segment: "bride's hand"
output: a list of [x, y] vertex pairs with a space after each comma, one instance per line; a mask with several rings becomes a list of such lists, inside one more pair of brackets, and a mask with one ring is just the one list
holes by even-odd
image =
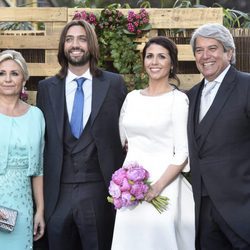
[[145, 201], [150, 202], [161, 193], [161, 189], [157, 183], [156, 183], [152, 185], [151, 185], [148, 191], [145, 196]]

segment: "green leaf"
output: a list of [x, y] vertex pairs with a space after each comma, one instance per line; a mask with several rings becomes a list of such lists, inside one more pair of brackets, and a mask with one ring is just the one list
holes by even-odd
[[145, 24], [147, 25], [143, 26], [143, 28], [141, 28], [141, 30], [146, 31], [151, 29], [152, 27], [153, 26], [149, 23], [150, 24]]

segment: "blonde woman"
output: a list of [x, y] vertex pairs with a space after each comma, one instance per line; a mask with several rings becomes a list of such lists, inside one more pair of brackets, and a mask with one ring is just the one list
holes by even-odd
[[[43, 215], [44, 210], [43, 193], [43, 166], [42, 162], [44, 139], [44, 119], [42, 113], [37, 107], [31, 106], [24, 102], [19, 98], [22, 90], [29, 77], [26, 62], [20, 53], [13, 50], [6, 50], [0, 53], [0, 149], [0, 205], [8, 208], [17, 210], [18, 214], [14, 230], [11, 232], [0, 231], [0, 248], [6, 250], [29, 250], [33, 248], [33, 240], [38, 240], [43, 236], [45, 225]], [[4, 212], [0, 212], [0, 219], [7, 219], [8, 215]], [[35, 214], [33, 219], [33, 199], [35, 203]]]

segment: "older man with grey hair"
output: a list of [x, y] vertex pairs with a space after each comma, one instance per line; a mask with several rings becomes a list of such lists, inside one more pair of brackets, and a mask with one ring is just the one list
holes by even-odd
[[196, 249], [207, 250], [223, 250], [250, 249], [250, 75], [236, 70], [234, 66], [235, 60], [235, 46], [233, 38], [228, 29], [219, 24], [207, 24], [198, 28], [192, 35], [191, 44], [198, 69], [205, 78], [188, 92], [190, 103], [189, 110], [188, 131], [190, 163], [195, 204], [196, 220]]

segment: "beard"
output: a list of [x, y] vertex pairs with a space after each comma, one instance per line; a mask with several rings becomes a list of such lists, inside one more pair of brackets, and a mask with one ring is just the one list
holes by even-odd
[[[90, 59], [90, 55], [89, 52], [85, 52], [85, 51], [79, 48], [74, 48], [70, 50], [65, 52], [65, 56], [67, 59], [69, 64], [73, 65], [74, 66], [82, 66], [88, 63]], [[80, 51], [84, 53], [83, 56], [79, 57], [74, 57], [69, 54], [73, 51]]]

